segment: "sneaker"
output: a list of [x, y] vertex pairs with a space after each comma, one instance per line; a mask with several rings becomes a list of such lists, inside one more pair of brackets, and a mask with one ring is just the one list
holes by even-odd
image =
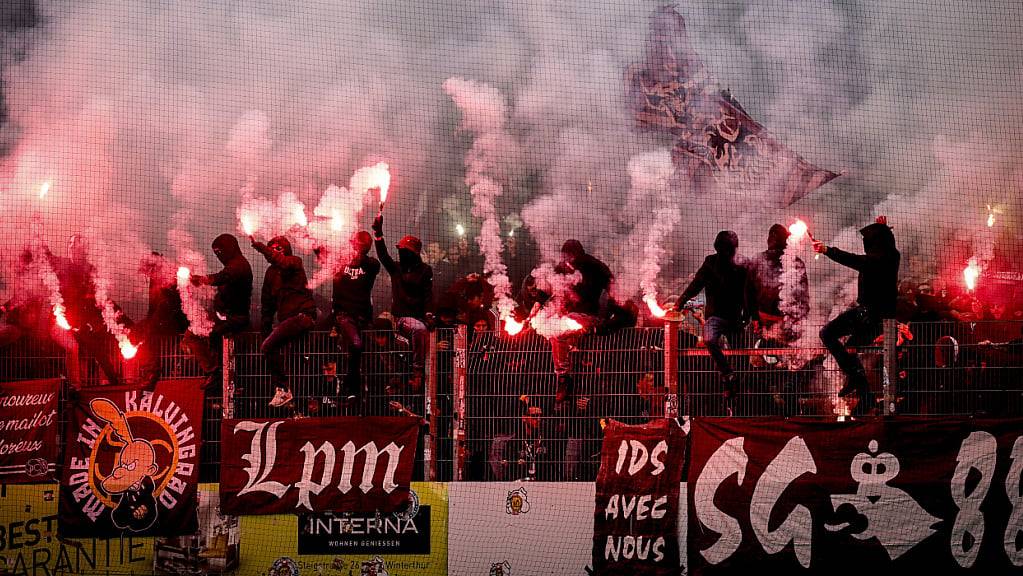
[[269, 401], [269, 406], [277, 408], [284, 406], [291, 402], [293, 399], [293, 394], [288, 390], [281, 388], [277, 388], [274, 397]]
[[572, 378], [568, 375], [560, 375], [557, 380], [557, 384], [555, 400], [556, 404], [560, 404], [568, 400], [572, 395], [574, 389]]

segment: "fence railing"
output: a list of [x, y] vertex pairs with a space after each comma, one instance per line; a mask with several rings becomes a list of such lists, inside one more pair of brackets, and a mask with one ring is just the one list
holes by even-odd
[[[766, 344], [749, 330], [725, 353], [738, 377], [734, 400], [723, 401], [720, 375], [697, 337], [672, 322], [660, 327], [626, 329], [607, 336], [581, 335], [573, 344], [572, 394], [562, 403], [556, 402], [557, 380], [547, 340], [530, 332], [513, 337], [491, 332], [469, 334], [465, 326], [432, 332], [423, 386], [410, 386], [411, 350], [391, 332], [365, 332], [362, 373], [369, 392], [364, 404], [338, 398], [339, 377], [347, 372], [349, 358], [341, 340], [329, 332], [313, 332], [292, 346], [288, 354], [288, 368], [295, 399], [293, 408], [269, 408], [273, 390], [257, 334], [240, 334], [225, 343], [223, 380], [207, 393], [204, 421], [203, 480], [216, 481], [219, 470], [221, 418], [398, 414], [399, 407], [422, 417], [423, 423], [417, 458], [417, 480], [593, 480], [599, 463], [602, 421], [609, 418], [632, 423], [674, 416], [792, 416], [834, 418], [866, 414], [991, 415], [1007, 416], [1023, 414], [1023, 343], [1020, 339], [1021, 322], [925, 323], [901, 327], [889, 321], [883, 341], [857, 351], [870, 380], [870, 392], [856, 409], [836, 396], [845, 379], [824, 349], [796, 349]], [[21, 342], [0, 351], [0, 381], [63, 376], [70, 385], [100, 385], [103, 376], [92, 359], [52, 342]], [[145, 343], [157, 347], [164, 380], [202, 377], [198, 363], [182, 348], [180, 337]], [[121, 364], [121, 376], [127, 380], [137, 377], [138, 368], [130, 361]]]

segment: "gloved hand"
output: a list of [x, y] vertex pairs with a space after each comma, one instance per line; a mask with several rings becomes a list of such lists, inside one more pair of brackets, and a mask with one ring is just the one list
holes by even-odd
[[376, 237], [378, 238], [383, 236], [383, 218], [382, 213], [377, 215], [371, 227]]

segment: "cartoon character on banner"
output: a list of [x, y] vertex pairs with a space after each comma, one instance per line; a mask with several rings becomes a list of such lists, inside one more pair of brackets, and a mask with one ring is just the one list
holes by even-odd
[[[933, 526], [941, 521], [929, 513], [905, 491], [888, 484], [897, 476], [900, 470], [899, 459], [887, 452], [878, 454], [878, 442], [872, 439], [868, 446], [870, 454], [860, 453], [855, 456], [850, 467], [851, 476], [858, 483], [857, 494], [831, 495], [836, 517], [851, 516], [852, 520], [824, 525], [828, 531], [837, 532], [849, 529], [846, 533], [861, 541], [876, 538], [892, 560], [897, 558], [936, 532]], [[856, 532], [856, 526], [863, 526], [862, 531]]]
[[527, 498], [527, 491], [523, 488], [518, 488], [508, 492], [506, 500], [506, 513], [512, 515], [516, 515], [528, 513], [530, 509], [530, 504]]
[[111, 514], [112, 524], [118, 528], [135, 532], [145, 531], [155, 524], [158, 514], [155, 495], [156, 485], [154, 478], [160, 473], [153, 444], [148, 440], [134, 437], [123, 412], [110, 399], [98, 398], [91, 401], [90, 406], [96, 417], [106, 422], [111, 430], [107, 440], [111, 446], [121, 447], [110, 474], [100, 479], [99, 486], [104, 493], [117, 502]]

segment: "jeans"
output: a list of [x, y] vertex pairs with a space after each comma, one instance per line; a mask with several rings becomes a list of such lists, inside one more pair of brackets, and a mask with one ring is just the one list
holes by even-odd
[[732, 368], [723, 352], [722, 337], [727, 338], [730, 343], [734, 343], [737, 339], [740, 327], [739, 322], [711, 315], [703, 326], [703, 337], [704, 343], [720, 374], [725, 377], [733, 373]]
[[287, 382], [286, 358], [283, 352], [284, 347], [297, 340], [311, 330], [314, 325], [314, 320], [311, 316], [300, 313], [279, 323], [265, 339], [261, 345], [261, 352], [266, 359], [271, 375], [271, 380], [274, 385], [281, 388], [290, 389]]
[[572, 332], [559, 336], [553, 336], [548, 339], [551, 347], [555, 373], [560, 376], [565, 375], [571, 372], [572, 366], [570, 354], [571, 349], [578, 340], [581, 334], [591, 329], [595, 326], [598, 320], [595, 316], [583, 314], [574, 313], [567, 316], [582, 325], [582, 330]]
[[[870, 344], [882, 331], [882, 323], [880, 318], [869, 311], [866, 307], [857, 306], [840, 314], [821, 329], [820, 334], [821, 341], [834, 357], [841, 370], [848, 375], [863, 374], [864, 369], [856, 354], [847, 351], [847, 346], [858, 346]], [[846, 345], [841, 343], [840, 337], [849, 335]]]
[[411, 346], [413, 359], [412, 368], [414, 372], [424, 370], [429, 338], [429, 333], [427, 327], [421, 320], [411, 317], [402, 317], [397, 319], [395, 327], [397, 334], [408, 342]]

